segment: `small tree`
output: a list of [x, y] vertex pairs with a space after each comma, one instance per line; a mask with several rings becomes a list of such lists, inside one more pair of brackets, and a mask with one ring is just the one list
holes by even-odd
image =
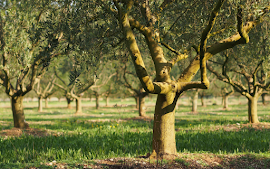
[[[43, 78], [39, 79], [37, 79], [36, 86], [35, 88], [34, 86], [34, 90], [38, 96], [38, 112], [42, 112], [43, 111], [42, 106], [42, 100], [45, 99], [46, 99], [54, 93], [56, 91], [53, 91], [55, 79], [56, 79], [53, 74], [52, 77], [48, 79]], [[46, 103], [46, 107], [47, 109], [47, 105]]]
[[[224, 55], [224, 59], [216, 62], [212, 62], [221, 70], [219, 71], [208, 65], [208, 69], [218, 77], [218, 79], [232, 86], [234, 90], [247, 98], [248, 102], [248, 119], [250, 123], [259, 123], [257, 112], [257, 103], [259, 98], [265, 91], [269, 91], [270, 83], [268, 80], [270, 78], [265, 74], [269, 74], [269, 52], [270, 50], [268, 37], [263, 35], [262, 34], [264, 27], [266, 27], [266, 31], [269, 31], [269, 26], [261, 25], [256, 32], [253, 33], [253, 36], [256, 37], [256, 41], [251, 42], [249, 45], [234, 49], [235, 51], [226, 52]], [[237, 74], [238, 78], [233, 79], [233, 75]], [[234, 54], [238, 52], [238, 55]], [[240, 57], [244, 55], [246, 57]], [[232, 57], [228, 56], [232, 55]], [[260, 57], [253, 57], [258, 56]]]

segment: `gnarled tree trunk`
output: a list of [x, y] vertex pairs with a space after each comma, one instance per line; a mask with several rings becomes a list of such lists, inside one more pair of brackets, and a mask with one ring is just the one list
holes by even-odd
[[[175, 97], [175, 93], [170, 93], [172, 94], [163, 95], [159, 94], [156, 102], [154, 119], [153, 134], [153, 141], [152, 145], [153, 147], [153, 151], [150, 158], [163, 158], [163, 157], [170, 158], [175, 158], [176, 153], [177, 154], [175, 138], [175, 108], [178, 97]], [[158, 153], [158, 157], [157, 156]]]
[[257, 104], [258, 98], [256, 97], [252, 97], [254, 98], [248, 98], [248, 118], [250, 123], [259, 123], [258, 117], [257, 114]]
[[11, 98], [11, 104], [13, 115], [14, 127], [19, 128], [27, 128], [29, 127], [28, 123], [25, 122], [25, 119], [23, 107], [23, 96], [14, 96], [12, 97]]

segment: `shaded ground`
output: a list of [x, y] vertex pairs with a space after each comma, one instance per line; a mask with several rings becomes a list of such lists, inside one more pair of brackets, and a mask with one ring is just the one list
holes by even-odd
[[225, 155], [205, 154], [185, 153], [180, 154], [178, 159], [169, 161], [165, 160], [159, 161], [140, 158], [114, 158], [102, 160], [97, 160], [89, 161], [84, 163], [78, 164], [57, 163], [55, 160], [51, 162], [42, 164], [38, 167], [27, 167], [33, 169], [45, 167], [45, 166], [59, 169], [62, 168], [82, 168], [86, 169], [91, 168], [106, 169], [168, 169], [214, 169], [212, 168], [218, 169], [222, 169], [226, 168], [231, 169], [233, 168], [238, 169], [245, 169], [249, 168], [258, 169], [266, 169], [270, 168], [270, 159], [262, 157], [258, 159], [258, 158], [251, 154], [243, 155]]
[[[180, 153], [177, 159], [168, 161], [168, 160], [151, 160], [147, 158], [140, 157], [136, 158], [113, 158], [101, 160], [86, 161], [86, 162], [79, 164], [71, 164], [54, 161], [49, 162], [45, 163], [41, 163], [40, 166], [30, 166], [26, 168], [44, 168], [48, 167], [57, 168], [98, 168], [117, 169], [121, 169], [125, 168], [130, 169], [150, 169], [154, 168], [175, 169], [181, 169], [192, 168], [197, 169], [228, 168], [235, 168], [240, 169], [253, 168], [255, 169], [270, 168], [270, 158], [262, 157], [255, 156], [251, 154], [237, 155], [234, 154], [230, 155], [220, 155], [209, 153]], [[37, 137], [47, 137], [45, 136], [56, 134], [49, 130], [35, 129], [31, 128], [27, 129], [21, 129], [14, 128], [10, 129], [7, 129], [0, 131], [0, 136], [3, 136], [4, 138], [11, 137], [19, 137], [24, 134], [25, 135], [31, 135]], [[270, 129], [270, 123], [260, 123], [258, 124], [233, 124], [221, 127], [227, 131], [235, 131], [245, 127], [254, 130]], [[151, 118], [147, 117], [135, 117], [128, 120], [151, 120]], [[220, 129], [221, 128], [216, 128], [212, 130]], [[48, 123], [45, 120], [44, 123]]]

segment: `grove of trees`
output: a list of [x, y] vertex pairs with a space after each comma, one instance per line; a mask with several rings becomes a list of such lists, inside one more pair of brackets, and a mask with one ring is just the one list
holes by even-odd
[[[187, 1], [167, 0], [150, 1], [146, 0], [88, 0], [84, 1], [68, 0], [44, 0], [38, 1], [6, 0], [0, 2], [0, 50], [1, 58], [0, 83], [3, 87], [6, 94], [10, 97], [14, 123], [14, 127], [21, 128], [30, 127], [25, 120], [23, 108], [23, 99], [25, 95], [35, 88], [40, 98], [51, 95], [54, 87], [61, 89], [69, 104], [71, 100], [76, 100], [76, 114], [82, 113], [81, 98], [86, 91], [91, 90], [96, 96], [96, 102], [100, 93], [111, 93], [112, 88], [121, 89], [115, 85], [109, 85], [114, 82], [123, 85], [137, 100], [140, 116], [145, 116], [144, 107], [144, 99], [149, 94], [157, 95], [154, 114], [152, 149], [151, 158], [175, 158], [177, 154], [175, 135], [175, 111], [177, 102], [180, 96], [190, 89], [208, 89], [211, 82], [210, 73], [214, 74], [217, 79], [224, 82], [248, 99], [248, 117], [250, 124], [259, 122], [257, 115], [257, 103], [259, 96], [268, 91], [270, 86], [269, 77], [269, 15], [270, 5], [268, 0], [246, 0], [242, 1], [234, 0]], [[229, 93], [224, 87], [224, 104]], [[202, 92], [201, 97], [206, 94]], [[42, 79], [46, 75], [47, 79]]]

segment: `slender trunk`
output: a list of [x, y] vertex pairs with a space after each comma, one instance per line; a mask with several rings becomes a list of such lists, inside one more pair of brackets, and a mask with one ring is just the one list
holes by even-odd
[[99, 109], [99, 94], [97, 93], [95, 93], [96, 101], [96, 109]]
[[11, 104], [13, 115], [14, 127], [19, 128], [27, 128], [29, 127], [28, 123], [25, 122], [25, 119], [23, 107], [23, 96], [14, 96], [16, 97], [11, 97]]
[[48, 98], [46, 98], [45, 101], [45, 108], [49, 108], [48, 103]]
[[42, 112], [43, 111], [42, 108], [42, 101], [43, 97], [41, 96], [39, 96], [38, 99], [38, 112]]
[[201, 95], [201, 103], [202, 107], [206, 107], [205, 100], [204, 99], [204, 95]]
[[66, 97], [67, 103], [67, 108], [70, 109], [72, 108], [71, 104], [72, 100], [71, 98]]
[[192, 102], [192, 112], [197, 112], [198, 98], [198, 90], [196, 90], [193, 97]]
[[266, 105], [266, 101], [265, 96], [268, 94], [264, 93], [261, 95], [263, 105]]
[[106, 107], [110, 106], [109, 105], [109, 96], [106, 96]]
[[146, 97], [142, 96], [137, 97], [139, 98], [139, 116], [146, 116], [145, 107], [145, 98]]
[[76, 100], [76, 113], [74, 114], [78, 114], [82, 113], [82, 108], [81, 99], [79, 96]]
[[257, 114], [257, 104], [258, 98], [256, 97], [252, 97], [254, 98], [248, 99], [248, 118], [250, 123], [259, 123], [258, 117]]
[[140, 100], [139, 96], [135, 96], [136, 108], [137, 109], [139, 109], [139, 100]]
[[228, 100], [229, 96], [228, 95], [224, 95], [223, 98], [223, 107], [224, 109], [228, 109]]
[[175, 158], [177, 151], [176, 151], [175, 130], [175, 108], [178, 97], [176, 99], [175, 97], [175, 93], [169, 93], [171, 94], [163, 95], [159, 94], [156, 102], [154, 119], [153, 134], [153, 142], [152, 144], [153, 148], [153, 152], [150, 157], [151, 158]]

